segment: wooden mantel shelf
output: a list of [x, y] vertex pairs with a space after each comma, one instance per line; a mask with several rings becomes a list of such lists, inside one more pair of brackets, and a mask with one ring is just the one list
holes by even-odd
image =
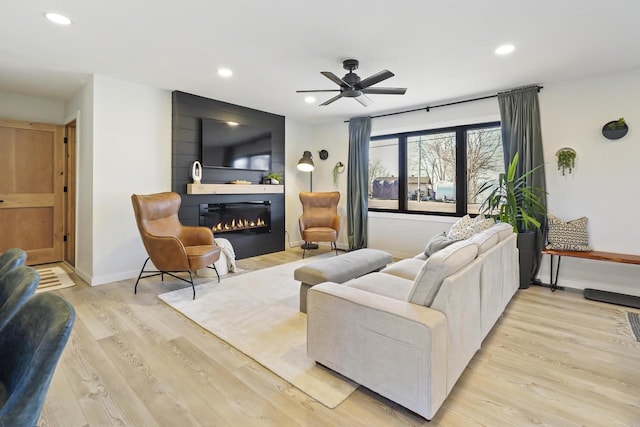
[[187, 184], [187, 194], [279, 194], [284, 193], [284, 186], [282, 185], [241, 184]]

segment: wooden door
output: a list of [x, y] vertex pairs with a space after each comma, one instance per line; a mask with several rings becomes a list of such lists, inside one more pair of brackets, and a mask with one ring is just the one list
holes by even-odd
[[0, 252], [12, 247], [18, 247], [27, 251], [29, 265], [62, 261], [63, 257], [63, 197], [64, 175], [64, 127], [60, 125], [45, 124], [10, 120], [0, 120]]

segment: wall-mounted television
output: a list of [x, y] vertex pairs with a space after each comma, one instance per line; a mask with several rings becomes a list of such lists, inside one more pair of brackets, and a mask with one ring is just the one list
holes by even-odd
[[265, 171], [271, 169], [272, 146], [270, 129], [210, 119], [202, 119], [202, 139], [201, 162], [203, 167], [218, 168], [224, 168]]

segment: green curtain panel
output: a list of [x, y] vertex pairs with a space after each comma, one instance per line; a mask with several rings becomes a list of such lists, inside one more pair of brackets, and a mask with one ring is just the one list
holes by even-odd
[[347, 225], [349, 249], [351, 251], [367, 247], [367, 243], [368, 181], [369, 145], [371, 129], [371, 117], [362, 117], [349, 120], [349, 150], [347, 174]]
[[[509, 164], [515, 153], [519, 152], [519, 158], [517, 170], [517, 176], [521, 176], [536, 167], [543, 165], [530, 176], [527, 184], [542, 189], [539, 195], [541, 204], [546, 208], [546, 184], [540, 118], [540, 111], [538, 99], [539, 86], [520, 88], [498, 94], [501, 119], [502, 137], [504, 152], [505, 167]], [[541, 251], [544, 246], [546, 238], [546, 217], [538, 218], [542, 225], [540, 229], [536, 230], [536, 244], [530, 277], [532, 281], [537, 275], [542, 257]]]

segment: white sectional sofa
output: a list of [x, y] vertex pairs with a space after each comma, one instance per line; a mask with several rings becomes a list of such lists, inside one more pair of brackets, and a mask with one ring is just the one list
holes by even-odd
[[497, 224], [465, 240], [458, 241], [426, 258], [424, 254], [392, 264], [382, 270], [340, 284], [327, 282], [316, 285], [307, 292], [308, 325], [307, 348], [309, 357], [372, 390], [402, 405], [428, 419], [432, 418], [447, 396], [518, 288], [518, 252], [516, 246], [516, 235], [508, 224]]

